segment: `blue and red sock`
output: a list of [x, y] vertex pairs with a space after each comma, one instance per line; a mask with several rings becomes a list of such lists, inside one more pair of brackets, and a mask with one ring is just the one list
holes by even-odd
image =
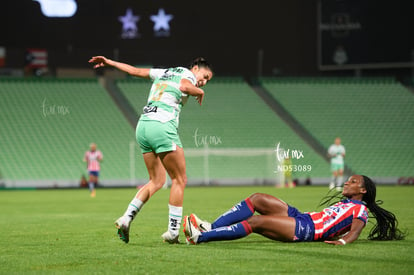
[[255, 211], [252, 203], [249, 198], [248, 198], [236, 205], [229, 210], [218, 218], [212, 224], [212, 229], [228, 226], [232, 225], [239, 222], [246, 220], [253, 215]]
[[214, 229], [210, 231], [204, 232], [199, 236], [197, 243], [213, 241], [228, 240], [233, 240], [237, 239], [242, 238], [252, 233], [252, 229], [250, 225], [249, 225], [247, 221], [243, 221], [238, 223], [237, 223], [230, 226], [226, 226]]

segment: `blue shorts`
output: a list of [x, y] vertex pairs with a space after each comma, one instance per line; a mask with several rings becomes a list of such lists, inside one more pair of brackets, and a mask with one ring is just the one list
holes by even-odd
[[303, 241], [306, 242], [313, 241], [315, 232], [314, 224], [311, 218], [308, 214], [301, 213], [299, 210], [294, 207], [290, 206], [288, 206], [288, 216], [291, 217], [295, 218], [296, 222], [295, 233], [294, 241], [299, 242]]
[[99, 177], [99, 171], [89, 171], [89, 175], [96, 176], [94, 177]]

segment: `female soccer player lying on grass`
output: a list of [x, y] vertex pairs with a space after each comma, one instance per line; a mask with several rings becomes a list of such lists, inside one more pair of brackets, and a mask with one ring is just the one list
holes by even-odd
[[[184, 231], [188, 243], [195, 244], [212, 241], [239, 239], [248, 235], [253, 232], [274, 240], [288, 242], [313, 241], [324, 241], [329, 244], [338, 245], [344, 245], [356, 240], [365, 226], [368, 219], [368, 208], [376, 220], [376, 224], [371, 231], [368, 238], [372, 240], [399, 240], [404, 238], [404, 234], [397, 228], [398, 223], [394, 214], [378, 206], [376, 200], [376, 187], [370, 178], [360, 175], [353, 175], [345, 182], [342, 194], [345, 198], [319, 212], [307, 212], [303, 213], [279, 199], [270, 195], [258, 193], [252, 195], [229, 210], [211, 224], [198, 218], [194, 213], [184, 218]], [[327, 204], [339, 196], [330, 196], [321, 204]], [[256, 211], [261, 215], [253, 215]]]

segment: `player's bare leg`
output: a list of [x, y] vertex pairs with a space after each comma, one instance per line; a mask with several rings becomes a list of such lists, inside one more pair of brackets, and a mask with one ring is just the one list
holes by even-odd
[[256, 193], [252, 195], [249, 198], [253, 206], [255, 211], [262, 215], [284, 216], [288, 216], [288, 205], [283, 201], [275, 197], [268, 194], [262, 193]]
[[93, 198], [96, 197], [96, 191], [95, 187], [97, 183], [97, 177], [91, 174], [90, 173], [89, 178], [88, 184], [90, 192], [90, 196]]
[[295, 233], [295, 229], [296, 223], [295, 219], [291, 217], [259, 215], [251, 216], [247, 221], [251, 227], [253, 232], [260, 234], [264, 236], [273, 240], [284, 241], [294, 241]]
[[337, 171], [333, 171], [332, 173], [331, 180], [329, 187], [330, 190], [335, 188], [337, 183], [338, 173]]
[[337, 191], [341, 191], [342, 189], [343, 183], [344, 185], [343, 175], [343, 171], [344, 170], [340, 169], [337, 174], [336, 189]]
[[163, 234], [162, 237], [166, 242], [173, 243], [178, 243], [179, 230], [181, 225], [183, 208], [184, 191], [187, 181], [185, 160], [184, 153], [183, 149], [177, 146], [177, 150], [166, 153], [160, 154], [161, 160], [171, 179], [172, 183], [170, 192], [169, 205], [169, 218], [168, 231]]
[[143, 206], [151, 197], [154, 193], [158, 191], [162, 187], [166, 180], [166, 172], [158, 155], [152, 152], [144, 153], [143, 156], [149, 175], [150, 179], [148, 183], [141, 188], [133, 199], [130, 203], [126, 211], [123, 216], [118, 219], [115, 224], [118, 229], [118, 234], [121, 240], [128, 244], [129, 240], [129, 233], [130, 225], [132, 221]]

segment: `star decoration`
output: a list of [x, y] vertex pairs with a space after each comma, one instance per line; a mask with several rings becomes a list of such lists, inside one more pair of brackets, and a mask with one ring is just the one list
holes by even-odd
[[140, 18], [141, 17], [133, 15], [132, 9], [128, 8], [126, 11], [126, 12], [125, 16], [119, 16], [118, 18], [121, 23], [122, 21], [123, 26], [123, 28], [122, 26], [123, 31], [129, 31], [127, 30], [137, 31], [137, 25], [136, 25]]
[[158, 32], [162, 30], [167, 31], [171, 30], [170, 29], [169, 22], [170, 21], [173, 19], [173, 15], [164, 13], [166, 12], [162, 8], [158, 10], [158, 14], [156, 15], [151, 15], [150, 18], [154, 23], [153, 31]]

